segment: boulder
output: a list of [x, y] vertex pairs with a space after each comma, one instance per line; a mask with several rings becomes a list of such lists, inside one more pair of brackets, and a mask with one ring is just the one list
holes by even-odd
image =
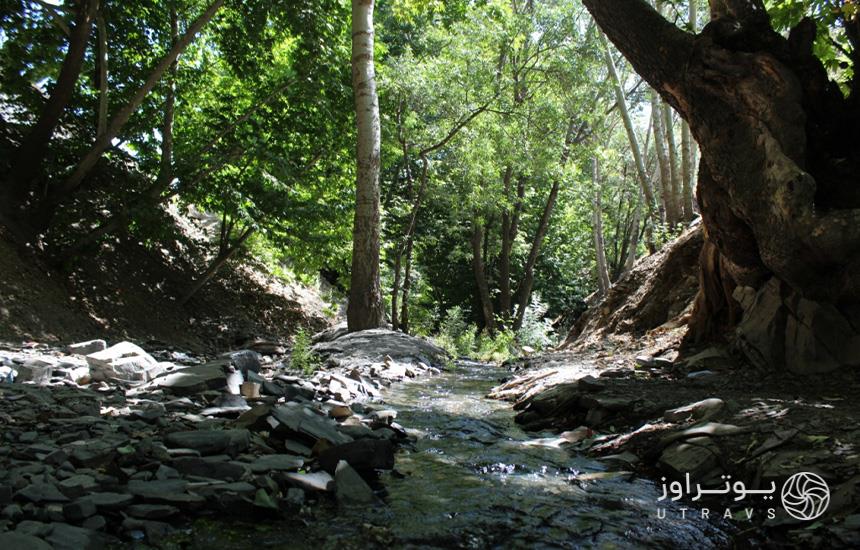
[[246, 377], [247, 377], [249, 371], [257, 373], [261, 370], [261, 358], [260, 354], [252, 350], [245, 349], [227, 353], [226, 355], [231, 361], [233, 365], [239, 371]]
[[350, 437], [338, 431], [336, 422], [317, 413], [309, 407], [296, 402], [290, 402], [272, 409], [272, 417], [290, 431], [308, 436], [316, 440], [324, 439], [334, 444], [341, 444], [351, 441]]
[[156, 377], [164, 368], [150, 355], [138, 346], [130, 342], [122, 342], [103, 350], [86, 356], [87, 361], [90, 366], [92, 375], [95, 380], [117, 380], [132, 383], [140, 383], [148, 381]]
[[392, 362], [416, 365], [422, 362], [438, 368], [443, 367], [449, 358], [445, 350], [421, 338], [386, 329], [373, 329], [369, 330], [341, 334], [329, 341], [318, 341], [311, 350], [325, 360], [332, 366], [348, 368], [361, 367], [371, 363], [383, 363], [387, 356]]
[[335, 471], [335, 491], [337, 499], [340, 503], [345, 505], [358, 504], [369, 504], [375, 502], [376, 498], [371, 488], [351, 466], [345, 461], [341, 460], [337, 464]]
[[307, 491], [324, 492], [331, 491], [334, 486], [334, 478], [326, 472], [305, 473], [288, 473], [282, 474], [284, 480], [299, 488]]
[[35, 536], [11, 532], [0, 533], [0, 547], [9, 550], [52, 550], [52, 546], [43, 540]]
[[305, 461], [300, 457], [292, 455], [282, 454], [275, 454], [271, 455], [265, 455], [260, 457], [250, 464], [251, 471], [255, 473], [266, 473], [270, 471], [296, 470], [304, 465]]
[[50, 382], [56, 362], [48, 358], [32, 358], [24, 361], [23, 364], [17, 367], [17, 382], [29, 382], [36, 385], [46, 385]]
[[173, 465], [176, 470], [187, 476], [193, 476], [230, 481], [238, 481], [243, 477], [247, 471], [247, 467], [239, 463], [233, 462], [229, 462], [229, 457], [222, 455], [223, 456], [197, 457], [182, 457], [174, 459]]
[[854, 308], [839, 308], [832, 304], [806, 299], [774, 277], [757, 291], [747, 287], [738, 287], [733, 294], [744, 309], [743, 317], [737, 328], [737, 335], [744, 353], [755, 365], [775, 368], [786, 367], [789, 371], [800, 374], [826, 373], [842, 366], [860, 366], [860, 313]]
[[683, 478], [688, 472], [693, 480], [700, 480], [718, 465], [718, 449], [709, 437], [698, 437], [669, 446], [663, 452], [659, 460], [660, 467], [676, 478]]
[[209, 363], [176, 369], [170, 372], [165, 373], [153, 380], [152, 385], [155, 389], [161, 389], [174, 395], [183, 396], [191, 395], [208, 390], [220, 389], [226, 386], [226, 380], [223, 361]]
[[710, 398], [673, 409], [664, 412], [663, 417], [666, 421], [673, 422], [682, 422], [689, 419], [696, 420], [706, 420], [712, 418], [721, 412], [726, 404], [720, 398]]
[[106, 341], [101, 339], [91, 340], [72, 344], [67, 347], [67, 353], [75, 355], [75, 354], [84, 356], [103, 351], [108, 348]]
[[394, 465], [394, 446], [391, 441], [384, 439], [361, 439], [352, 442], [328, 448], [319, 455], [319, 462], [322, 468], [330, 473], [335, 473], [338, 463], [345, 460], [356, 470], [392, 469]]

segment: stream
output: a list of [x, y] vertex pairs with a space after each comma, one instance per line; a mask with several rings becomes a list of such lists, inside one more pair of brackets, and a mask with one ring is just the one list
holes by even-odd
[[[292, 547], [347, 548], [387, 547], [500, 548], [718, 548], [728, 546], [728, 536], [716, 524], [694, 517], [681, 518], [681, 506], [659, 504], [660, 487], [648, 480], [611, 472], [607, 465], [567, 450], [535, 444], [543, 437], [553, 437], [553, 433], [528, 434], [515, 425], [510, 403], [486, 399], [487, 392], [497, 383], [501, 373], [495, 365], [461, 361], [451, 370], [440, 375], [395, 385], [385, 395], [385, 408], [397, 410], [397, 422], [418, 438], [414, 444], [405, 446], [397, 453], [396, 470], [380, 477], [384, 505], [340, 510], [335, 504], [319, 510], [301, 526], [257, 526], [253, 547]], [[218, 542], [204, 534], [194, 538], [203, 547], [219, 547]], [[658, 504], [667, 510], [664, 518], [657, 518]]]

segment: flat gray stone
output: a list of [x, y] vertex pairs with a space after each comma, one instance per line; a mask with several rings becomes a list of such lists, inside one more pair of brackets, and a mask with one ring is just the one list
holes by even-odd
[[46, 483], [34, 483], [26, 486], [17, 492], [16, 495], [34, 503], [47, 503], [51, 502], [58, 503], [63, 503], [69, 501], [68, 497], [61, 493], [55, 485]]
[[0, 533], [0, 548], [7, 550], [52, 550], [52, 545], [37, 537], [13, 532], [6, 533]]
[[272, 455], [266, 455], [262, 456], [250, 464], [251, 471], [255, 473], [264, 473], [272, 471], [295, 470], [303, 466], [305, 461], [300, 457], [292, 455], [282, 454], [276, 454]]
[[182, 368], [159, 376], [152, 381], [151, 385], [172, 394], [182, 396], [196, 394], [208, 390], [222, 389], [226, 384], [226, 379], [223, 367], [226, 361], [216, 361], [209, 363]]
[[315, 412], [310, 408], [296, 402], [289, 402], [272, 409], [272, 416], [291, 431], [309, 436], [316, 440], [325, 439], [334, 444], [346, 443], [352, 440], [350, 437], [338, 431], [336, 422]]
[[356, 471], [345, 461], [341, 460], [336, 466], [335, 479], [335, 491], [337, 499], [341, 504], [369, 504], [375, 502], [376, 498], [372, 490]]
[[98, 509], [100, 511], [111, 511], [120, 510], [131, 504], [134, 500], [133, 495], [124, 493], [106, 492], [101, 492], [99, 493], [93, 493], [86, 497], [92, 501]]
[[170, 517], [179, 513], [179, 509], [171, 505], [159, 504], [136, 504], [128, 507], [124, 512], [130, 516], [141, 519], [161, 519]]
[[297, 487], [309, 491], [324, 492], [331, 491], [334, 487], [334, 478], [326, 472], [316, 472], [312, 473], [287, 473], [282, 475], [285, 479]]
[[68, 345], [67, 352], [71, 354], [83, 355], [87, 355], [102, 351], [108, 348], [106, 341], [101, 339], [94, 339], [96, 340], [91, 340]]
[[176, 470], [181, 473], [188, 476], [195, 476], [220, 480], [235, 481], [239, 480], [244, 476], [248, 470], [245, 465], [234, 462], [230, 462], [227, 455], [200, 458], [196, 457], [181, 457], [174, 460], [173, 465]]
[[148, 481], [132, 480], [128, 482], [127, 489], [131, 494], [146, 499], [153, 499], [161, 497], [167, 494], [184, 493], [188, 484], [185, 480], [178, 479]]
[[105, 547], [108, 539], [102, 533], [81, 527], [77, 527], [63, 523], [52, 523], [51, 533], [44, 539], [56, 550], [99, 550]]
[[88, 498], [82, 498], [70, 503], [63, 505], [63, 514], [68, 521], [79, 522], [96, 514], [97, 510], [96, 506], [92, 499]]
[[250, 441], [250, 434], [248, 430], [242, 429], [235, 429], [231, 430], [200, 430], [169, 433], [164, 440], [168, 448], [185, 448], [197, 450], [203, 455], [209, 455], [226, 453], [234, 456], [248, 448]]

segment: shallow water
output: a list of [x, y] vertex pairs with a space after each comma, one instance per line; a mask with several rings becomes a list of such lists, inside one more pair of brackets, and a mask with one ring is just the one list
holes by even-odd
[[503, 373], [493, 366], [462, 361], [454, 370], [435, 377], [396, 385], [385, 395], [386, 407], [399, 411], [397, 421], [419, 438], [414, 445], [402, 448], [397, 456], [396, 473], [385, 473], [380, 480], [384, 506], [353, 509], [322, 508], [303, 526], [292, 523], [279, 532], [257, 526], [257, 546], [280, 547], [362, 548], [376, 546], [482, 548], [520, 547], [525, 548], [716, 548], [728, 545], [727, 537], [718, 527], [698, 519], [681, 519], [679, 510], [669, 508], [664, 519], [657, 518], [659, 488], [650, 481], [626, 476], [584, 482], [580, 476], [608, 470], [606, 465], [562, 449], [528, 444], [546, 434], [526, 434], [514, 422], [510, 404], [483, 398]]

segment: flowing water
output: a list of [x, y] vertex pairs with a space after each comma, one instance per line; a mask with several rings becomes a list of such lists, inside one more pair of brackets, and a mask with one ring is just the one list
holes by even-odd
[[382, 475], [384, 505], [374, 507], [321, 511], [302, 528], [289, 527], [289, 536], [257, 538], [261, 546], [314, 546], [323, 548], [412, 547], [481, 548], [710, 548], [727, 546], [727, 536], [714, 525], [695, 517], [682, 519], [680, 507], [669, 506], [663, 519], [657, 517], [659, 487], [648, 480], [610, 474], [606, 465], [564, 449], [535, 445], [535, 440], [552, 434], [526, 434], [514, 422], [510, 404], [483, 398], [502, 373], [496, 366], [461, 361], [454, 369], [438, 376], [396, 385], [385, 395], [386, 407], [398, 411], [397, 421], [418, 437], [414, 445], [403, 447], [397, 454], [396, 472]]

